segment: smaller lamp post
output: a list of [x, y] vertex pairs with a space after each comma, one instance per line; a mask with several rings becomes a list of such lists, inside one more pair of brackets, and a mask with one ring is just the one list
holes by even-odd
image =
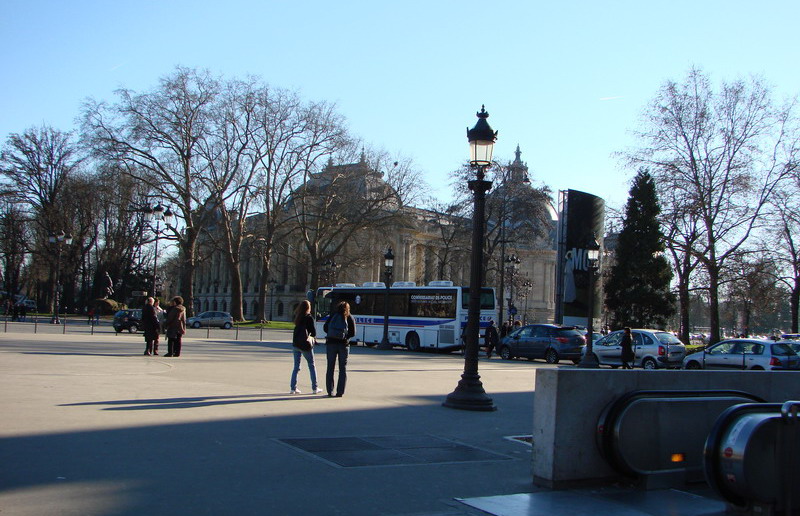
[[533, 284], [530, 280], [526, 280], [522, 285], [525, 299], [525, 307], [523, 317], [523, 324], [527, 324], [528, 318], [528, 300]]
[[393, 274], [394, 255], [390, 246], [384, 255], [385, 263], [385, 285], [384, 308], [383, 337], [381, 342], [378, 347], [380, 349], [392, 349], [392, 345], [389, 341], [388, 331], [389, 325], [389, 296], [391, 279]]
[[151, 208], [149, 206], [145, 211], [146, 215], [151, 222], [154, 220], [156, 225], [154, 230], [155, 238], [154, 260], [153, 271], [152, 296], [157, 298], [157, 279], [158, 245], [161, 230], [159, 222], [164, 221], [167, 226], [171, 225], [174, 215], [169, 208], [164, 208], [160, 203]]
[[270, 303], [269, 316], [270, 323], [273, 319], [273, 308], [274, 304], [273, 302], [274, 294], [277, 283], [277, 281], [273, 279], [269, 279], [268, 282], [270, 294], [270, 298], [269, 305]]
[[60, 297], [61, 285], [60, 278], [61, 260], [63, 245], [71, 245], [73, 240], [72, 236], [69, 234], [65, 234], [63, 230], [56, 234], [51, 234], [48, 239], [50, 243], [56, 245], [57, 249], [57, 262], [55, 274], [55, 286], [53, 295], [54, 303], [54, 312], [51, 320], [51, 324], [61, 324], [59, 317], [60, 307]]
[[595, 278], [600, 267], [600, 246], [593, 234], [586, 248], [587, 253], [589, 280], [588, 285], [588, 306], [586, 351], [577, 367], [586, 368], [599, 368], [599, 363], [596, 356], [593, 352], [593, 325], [595, 286]]
[[326, 273], [326, 278], [330, 285], [328, 286], [335, 286], [336, 282], [336, 269], [338, 268], [338, 264], [334, 260], [330, 259], [326, 259], [322, 264], [324, 269]]
[[512, 255], [506, 257], [505, 261], [508, 265], [510, 278], [509, 281], [509, 295], [508, 299], [509, 313], [509, 323], [513, 323], [514, 318], [514, 314], [512, 313], [513, 303], [514, 274], [521, 261], [515, 254], [510, 254]]

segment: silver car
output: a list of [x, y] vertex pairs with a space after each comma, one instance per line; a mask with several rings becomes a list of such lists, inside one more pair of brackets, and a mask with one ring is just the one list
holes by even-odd
[[210, 311], [200, 313], [196, 316], [192, 317], [187, 320], [187, 326], [194, 328], [207, 327], [219, 327], [225, 329], [230, 329], [233, 324], [233, 320], [231, 314], [226, 312]]
[[[673, 368], [680, 368], [686, 353], [686, 347], [674, 334], [665, 331], [650, 329], [631, 329], [635, 358], [632, 365], [646, 369]], [[608, 365], [614, 368], [622, 366], [621, 354], [622, 350], [620, 343], [624, 333], [623, 329], [610, 333], [593, 344], [593, 351], [601, 365]]]
[[795, 370], [800, 368], [800, 358], [788, 344], [769, 340], [751, 339], [727, 339], [710, 346], [701, 351], [686, 356], [683, 365], [683, 369], [756, 370]]

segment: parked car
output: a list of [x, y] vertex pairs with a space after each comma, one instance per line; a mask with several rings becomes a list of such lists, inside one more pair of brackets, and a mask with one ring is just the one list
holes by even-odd
[[226, 312], [213, 311], [201, 312], [196, 316], [190, 317], [187, 321], [186, 325], [193, 328], [208, 327], [219, 327], [225, 329], [230, 329], [233, 324], [233, 320], [231, 314]]
[[141, 325], [141, 316], [142, 312], [141, 309], [127, 309], [123, 310], [120, 310], [115, 313], [112, 324], [116, 332], [119, 333], [125, 330], [129, 331], [131, 333], [136, 333]]
[[[635, 356], [633, 366], [648, 369], [671, 368], [680, 368], [686, 355], [686, 347], [676, 336], [669, 332], [652, 329], [632, 329], [633, 347]], [[622, 349], [620, 343], [624, 333], [623, 329], [612, 332], [593, 344], [593, 352], [601, 365], [606, 365], [616, 368], [622, 365], [621, 355]]]
[[787, 340], [800, 341], [800, 334], [785, 334], [781, 335], [781, 340]]
[[800, 340], [799, 340], [792, 338], [788, 338], [788, 339], [780, 341], [778, 342], [780, 343], [788, 345], [794, 352], [800, 356]]
[[766, 340], [737, 338], [724, 340], [695, 353], [686, 356], [683, 362], [683, 369], [760, 370], [795, 370], [800, 369], [800, 358], [788, 343]]
[[581, 357], [581, 348], [586, 343], [582, 332], [573, 326], [563, 326], [551, 324], [534, 324], [517, 328], [512, 331], [500, 341], [498, 352], [503, 359], [508, 360], [518, 357], [533, 359], [544, 359], [547, 363], [556, 364], [561, 360], [571, 360], [577, 364]]

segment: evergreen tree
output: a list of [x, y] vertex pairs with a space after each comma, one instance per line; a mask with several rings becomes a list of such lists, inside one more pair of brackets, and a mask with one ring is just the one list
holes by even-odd
[[675, 311], [675, 295], [669, 290], [672, 274], [669, 264], [664, 255], [664, 236], [660, 228], [659, 219], [660, 209], [657, 198], [654, 180], [647, 169], [640, 169], [633, 181], [615, 254], [616, 262], [612, 268], [610, 277], [605, 287], [607, 308], [611, 311], [611, 320], [614, 327], [626, 326], [644, 328], [656, 327], [663, 328], [667, 320]]

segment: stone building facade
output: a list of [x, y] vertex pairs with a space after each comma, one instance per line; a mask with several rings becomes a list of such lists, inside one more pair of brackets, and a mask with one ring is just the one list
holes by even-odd
[[[399, 207], [403, 212], [403, 221], [390, 231], [363, 236], [363, 241], [346, 247], [341, 256], [333, 260], [342, 263], [358, 263], [353, 266], [326, 267], [317, 274], [319, 284], [383, 282], [383, 252], [390, 245], [395, 255], [393, 281], [414, 282], [420, 286], [436, 280], [451, 280], [454, 284], [467, 286], [469, 282], [470, 251], [467, 245], [446, 247], [442, 238], [441, 215], [421, 208]], [[555, 310], [555, 274], [556, 270], [555, 223], [555, 210], [549, 205], [544, 208], [552, 214], [551, 227], [546, 228], [545, 235], [522, 242], [514, 242], [505, 247], [506, 256], [513, 253], [521, 260], [514, 274], [513, 302], [518, 311], [517, 319], [529, 322], [553, 322]], [[308, 264], [297, 258], [304, 253], [299, 247], [286, 246], [273, 257], [270, 275], [274, 280], [267, 292], [264, 314], [267, 319], [287, 321], [292, 319], [293, 310], [311, 288], [312, 275]], [[198, 267], [195, 277], [195, 311], [230, 311], [230, 280], [225, 261], [219, 253], [212, 252]], [[241, 274], [243, 297], [243, 312], [246, 319], [257, 318], [262, 308], [258, 303], [258, 290], [261, 278], [261, 256], [256, 248], [245, 246], [242, 256]], [[498, 252], [488, 260], [485, 285], [496, 288], [499, 301], [500, 276], [503, 259]], [[363, 160], [359, 163], [335, 166], [330, 163], [319, 175], [342, 173], [343, 169], [359, 171], [373, 181], [376, 173], [365, 170], [367, 163]], [[522, 181], [527, 178], [528, 168], [521, 160], [518, 147], [515, 160], [508, 169], [508, 180]], [[503, 270], [506, 289], [503, 299], [507, 299], [511, 290], [509, 272]], [[460, 220], [467, 229], [471, 227], [469, 221]], [[348, 260], [357, 255], [358, 261]]]

